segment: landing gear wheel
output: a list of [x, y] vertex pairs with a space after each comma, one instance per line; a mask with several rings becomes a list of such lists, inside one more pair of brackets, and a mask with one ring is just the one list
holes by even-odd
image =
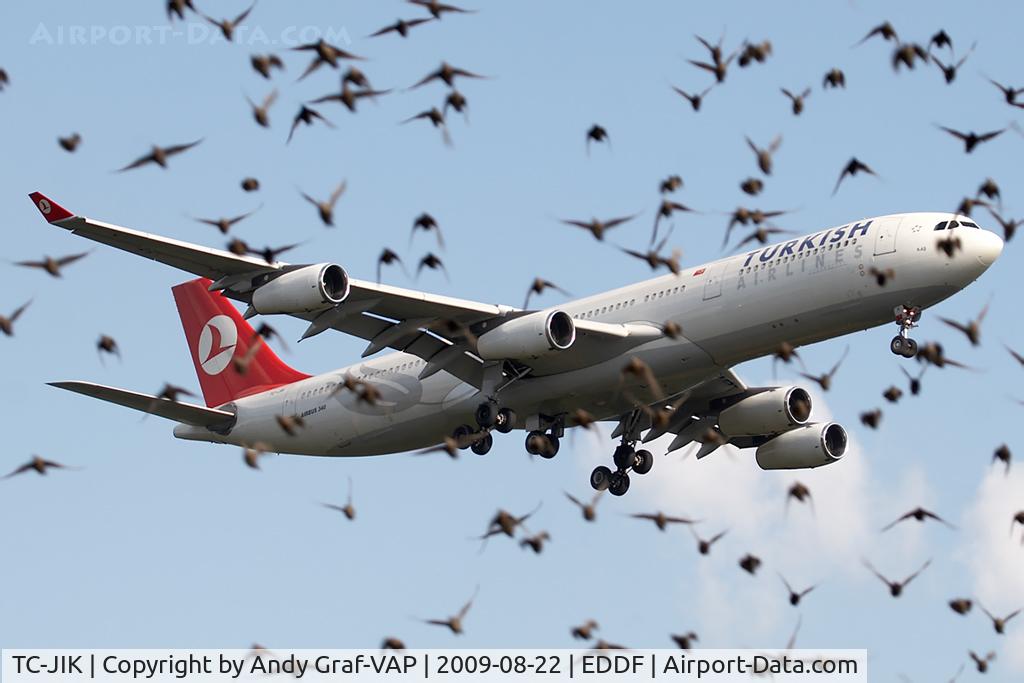
[[526, 438], [525, 447], [528, 453], [532, 455], [537, 455], [541, 454], [542, 448], [545, 444], [546, 436], [543, 432], [537, 431], [530, 431]]
[[611, 494], [618, 497], [623, 495], [628, 491], [630, 484], [629, 476], [624, 472], [612, 472], [610, 478], [608, 490]]
[[491, 428], [496, 424], [498, 409], [493, 403], [487, 402], [479, 404], [475, 412], [475, 419], [478, 425], [482, 428]]
[[464, 450], [470, 446], [468, 445], [462, 445], [469, 436], [476, 432], [469, 424], [464, 424], [459, 426], [453, 431], [452, 438], [459, 442], [460, 446], [460, 450]]
[[557, 455], [559, 448], [559, 439], [548, 435], [542, 435], [543, 441], [543, 445], [538, 454], [545, 459], [550, 459]]
[[619, 470], [624, 470], [632, 466], [634, 462], [635, 454], [634, 450], [630, 445], [623, 444], [615, 448], [613, 459], [614, 463]]
[[654, 456], [649, 450], [640, 450], [635, 452], [633, 470], [636, 474], [643, 475], [647, 473], [652, 469], [654, 462]]
[[512, 410], [508, 408], [503, 408], [498, 410], [496, 415], [495, 428], [499, 433], [508, 433], [513, 430], [516, 419], [516, 413]]
[[473, 452], [474, 453], [481, 456], [487, 454], [490, 450], [493, 444], [493, 436], [488, 432], [484, 437], [472, 443], [470, 447]]
[[899, 305], [894, 310], [895, 321], [900, 330], [898, 335], [890, 341], [890, 350], [895, 354], [908, 358], [912, 358], [916, 356], [918, 348], [917, 342], [909, 337], [910, 331], [916, 326], [921, 317], [921, 307], [906, 305]]
[[913, 358], [917, 355], [918, 349], [918, 343], [913, 338], [908, 338], [904, 340], [902, 355], [907, 358]]
[[602, 465], [595, 468], [590, 477], [590, 483], [593, 488], [598, 491], [603, 491], [609, 488], [612, 472], [608, 467]]

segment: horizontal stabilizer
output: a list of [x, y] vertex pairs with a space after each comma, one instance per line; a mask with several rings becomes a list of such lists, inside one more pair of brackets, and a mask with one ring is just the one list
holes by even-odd
[[150, 395], [87, 382], [74, 381], [50, 382], [49, 385], [169, 419], [181, 423], [216, 430], [230, 428], [236, 416], [230, 412], [187, 403], [178, 402]]

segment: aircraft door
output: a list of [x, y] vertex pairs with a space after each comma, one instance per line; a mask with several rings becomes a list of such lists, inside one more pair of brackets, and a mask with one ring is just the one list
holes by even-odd
[[896, 239], [899, 228], [903, 220], [902, 216], [882, 220], [876, 231], [874, 251], [875, 256], [887, 254], [895, 252], [896, 248]]
[[724, 268], [724, 263], [715, 263], [707, 267], [705, 274], [705, 284], [703, 298], [705, 301], [719, 297], [722, 292], [722, 275]]

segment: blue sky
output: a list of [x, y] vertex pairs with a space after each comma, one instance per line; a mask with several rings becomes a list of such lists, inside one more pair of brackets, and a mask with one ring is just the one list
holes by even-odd
[[[987, 467], [993, 449], [1005, 440], [1015, 450], [1019, 368], [1001, 344], [1024, 345], [1017, 320], [1014, 242], [980, 282], [926, 314], [919, 339], [936, 339], [979, 372], [928, 370], [923, 396], [886, 406], [880, 392], [903, 379], [886, 345], [895, 328], [876, 329], [800, 351], [811, 369], [828, 368], [849, 342], [852, 353], [822, 407], [850, 427], [856, 451], [835, 467], [795, 476], [818, 492], [818, 517], [782, 510], [790, 475], [758, 471], [749, 451], [697, 461], [660, 455], [653, 472], [622, 500], [602, 500], [597, 525], [584, 524], [561, 490], [587, 495], [587, 472], [611, 453], [612, 441], [578, 433], [551, 463], [527, 459], [520, 434], [499, 438], [487, 458], [265, 459], [262, 473], [244, 469], [237, 449], [174, 441], [169, 424], [51, 389], [44, 382], [75, 377], [151, 392], [166, 381], [197, 386], [168, 288], [185, 277], [168, 268], [100, 247], [59, 280], [3, 264], [2, 311], [35, 300], [3, 347], [6, 444], [2, 460], [12, 469], [35, 452], [83, 469], [0, 483], [7, 553], [0, 569], [0, 646], [75, 646], [372, 647], [389, 634], [415, 646], [566, 646], [569, 626], [594, 616], [604, 637], [633, 646], [669, 646], [668, 633], [696, 629], [707, 647], [783, 644], [796, 620], [774, 571], [783, 570], [793, 583], [823, 583], [803, 608], [803, 646], [869, 648], [880, 681], [904, 672], [916, 681], [952, 676], [969, 648], [1002, 653], [988, 680], [1010, 680], [1024, 669], [1004, 641], [1022, 642], [1020, 623], [999, 639], [981, 614], [958, 618], [944, 604], [959, 594], [980, 596], [997, 613], [1024, 606], [1024, 552], [1006, 539], [1004, 513], [1024, 501], [1024, 477], [994, 478]], [[1022, 138], [1014, 131], [970, 154], [931, 124], [983, 131], [1021, 119], [984, 76], [1018, 85], [1020, 5], [994, 2], [983, 12], [951, 2], [765, 3], [465, 2], [481, 11], [414, 28], [410, 38], [363, 38], [386, 23], [421, 12], [400, 2], [259, 3], [236, 44], [171, 36], [162, 44], [123, 43], [114, 27], [165, 27], [161, 1], [102, 4], [47, 1], [6, 5], [0, 23], [0, 65], [12, 81], [0, 95], [2, 219], [7, 228], [7, 261], [78, 252], [91, 246], [42, 223], [26, 194], [38, 189], [84, 215], [215, 246], [224, 242], [217, 232], [190, 219], [261, 210], [236, 229], [251, 244], [305, 243], [288, 260], [341, 262], [355, 277], [373, 278], [375, 257], [386, 244], [412, 265], [436, 244], [421, 234], [409, 245], [409, 226], [422, 210], [434, 214], [445, 231], [450, 282], [430, 271], [416, 283], [394, 268], [388, 282], [516, 306], [537, 274], [580, 296], [648, 277], [647, 269], [556, 220], [645, 212], [611, 241], [644, 247], [663, 176], [679, 172], [686, 184], [676, 198], [703, 213], [678, 220], [673, 240], [690, 264], [717, 257], [728, 213], [739, 204], [796, 211], [778, 224], [802, 232], [888, 212], [952, 209], [990, 175], [1001, 185], [1007, 213], [1020, 212]], [[339, 106], [320, 109], [338, 128], [302, 128], [284, 145], [298, 103], [337, 90], [338, 74], [326, 68], [296, 84], [309, 59], [281, 41], [307, 29], [343, 36], [376, 87], [395, 91], [352, 114]], [[893, 74], [887, 43], [849, 47], [885, 18], [909, 40], [924, 42], [941, 27], [952, 33], [958, 56], [978, 43], [952, 87], [934, 67]], [[703, 89], [712, 79], [685, 62], [706, 56], [691, 34], [723, 35], [728, 50], [744, 39], [773, 41], [769, 62], [730, 73], [697, 114], [669, 88]], [[425, 122], [397, 123], [444, 100], [439, 84], [404, 92], [443, 59], [491, 78], [459, 84], [469, 101], [469, 121], [451, 119], [452, 149]], [[496, 540], [482, 554], [474, 540], [498, 506], [523, 513], [543, 501], [535, 523], [554, 537], [541, 558]], [[333, 369], [357, 359], [364, 342], [326, 333], [296, 346], [284, 359], [308, 373]], [[661, 534], [625, 515], [659, 508], [706, 519], [701, 534], [734, 528], [708, 558], [699, 558], [683, 529]], [[757, 170], [743, 137], [765, 144], [779, 133], [784, 138], [763, 196], [750, 200], [737, 187]], [[960, 530], [901, 528], [879, 538], [876, 528], [921, 503], [957, 521]], [[897, 602], [859, 564], [862, 554], [891, 575], [907, 574], [931, 556], [935, 565]], [[150, 147], [202, 139], [203, 145], [159, 168], [113, 174]], [[349, 181], [332, 230], [324, 229], [297, 190], [325, 197], [342, 178]], [[453, 614], [479, 583], [480, 593], [461, 640], [416, 620]], [[979, 350], [937, 321], [936, 314], [967, 320], [993, 298]], [[288, 68], [268, 83], [248, 68], [250, 53], [280, 53]], [[258, 99], [278, 87], [270, 131], [254, 124], [244, 97]], [[852, 154], [871, 165], [881, 178], [858, 176], [830, 196], [838, 172]], [[359, 519], [351, 524], [317, 505], [342, 500], [351, 474]], [[101, 332], [119, 340], [125, 360], [100, 362], [92, 345]], [[595, 121], [608, 129], [613, 145], [585, 151], [584, 133]], [[778, 89], [814, 88], [798, 119]], [[771, 363], [759, 360], [739, 369], [750, 383], [771, 382]], [[821, 76], [834, 65], [847, 72], [847, 90], [822, 91]], [[765, 558], [765, 571], [751, 579], [735, 563], [748, 550]], [[198, 0], [215, 17], [238, 14], [244, 2]], [[858, 414], [879, 405], [886, 410], [880, 431], [860, 427]], [[59, 150], [55, 137], [76, 131], [85, 139], [74, 156]], [[97, 39], [69, 45], [71, 26], [97, 27]], [[261, 179], [263, 191], [245, 195], [237, 184], [247, 174]], [[288, 338], [298, 338], [302, 324], [276, 320]]]

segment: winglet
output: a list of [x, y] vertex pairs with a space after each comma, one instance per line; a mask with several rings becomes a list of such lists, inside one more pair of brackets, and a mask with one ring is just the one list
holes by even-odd
[[55, 202], [39, 192], [34, 192], [29, 195], [44, 218], [50, 223], [56, 223], [74, 216], [73, 214]]

